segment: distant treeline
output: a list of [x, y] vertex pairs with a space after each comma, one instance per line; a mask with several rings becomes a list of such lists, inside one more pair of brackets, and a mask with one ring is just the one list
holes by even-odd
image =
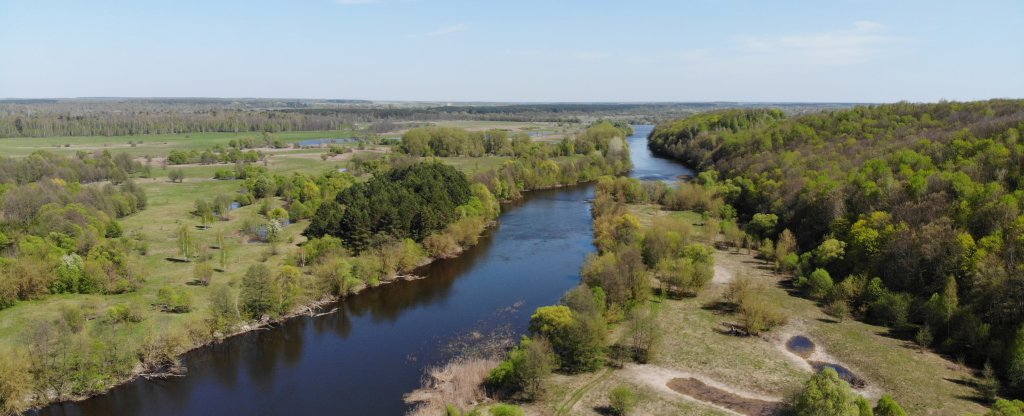
[[1024, 100], [993, 100], [984, 102], [921, 104], [898, 103], [787, 117], [776, 111], [758, 110], [715, 112], [660, 124], [650, 136], [649, 145], [656, 152], [677, 158], [701, 170], [701, 182], [713, 184], [726, 202], [736, 208], [740, 219], [765, 236], [782, 235], [776, 243], [799, 248], [776, 257], [780, 267], [795, 273], [796, 283], [838, 315], [847, 314], [912, 333], [917, 341], [978, 366], [989, 364], [1019, 394], [1024, 383], [1024, 302], [1024, 160]]
[[[248, 100], [173, 98], [131, 100], [94, 98], [70, 100], [22, 99], [0, 100], [0, 137], [107, 136], [212, 132], [270, 132], [336, 130], [358, 123], [393, 126], [387, 123], [400, 121], [463, 120], [576, 123], [602, 118], [614, 118], [636, 123], [652, 123], [666, 118], [686, 116], [698, 112], [724, 108], [766, 106], [759, 104], [727, 103], [572, 103], [481, 105], [375, 104], [367, 101], [347, 100], [288, 100], [254, 99]], [[779, 104], [774, 106], [795, 113], [824, 108], [849, 107], [844, 104]], [[371, 127], [370, 132], [381, 132], [380, 128]]]

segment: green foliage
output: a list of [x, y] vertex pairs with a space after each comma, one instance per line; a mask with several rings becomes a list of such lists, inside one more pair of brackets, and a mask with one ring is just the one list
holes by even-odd
[[831, 291], [833, 287], [833, 280], [827, 271], [820, 268], [811, 273], [806, 282], [806, 289], [808, 296], [814, 299], [821, 300], [825, 298]]
[[530, 332], [535, 335], [542, 336], [548, 340], [559, 359], [560, 368], [569, 372], [591, 371], [597, 368], [604, 362], [606, 327], [602, 316], [577, 314], [568, 307], [563, 305], [539, 307], [532, 316], [530, 322]]
[[393, 169], [387, 175], [377, 176], [367, 182], [355, 185], [338, 194], [337, 203], [325, 203], [320, 206], [306, 231], [307, 236], [316, 237], [330, 235], [340, 237], [350, 249], [357, 253], [369, 248], [372, 236], [382, 232], [398, 239], [411, 238], [418, 241], [435, 232], [441, 230], [459, 218], [457, 207], [467, 203], [472, 195], [468, 181], [462, 173], [449, 166], [438, 163], [417, 163], [406, 167]]
[[124, 323], [126, 322], [135, 323], [143, 321], [143, 313], [133, 304], [121, 303], [109, 307], [106, 312], [106, 318], [109, 323]]
[[240, 318], [238, 307], [235, 297], [228, 286], [222, 285], [213, 286], [210, 299], [209, 315], [206, 320], [212, 332], [224, 332], [229, 330]]
[[260, 264], [254, 264], [248, 268], [241, 281], [241, 291], [239, 297], [239, 308], [247, 318], [260, 320], [265, 316], [274, 317], [280, 313], [281, 299], [281, 291], [278, 283], [267, 266]]
[[889, 395], [883, 395], [878, 402], [873, 410], [874, 416], [907, 416], [907, 414], [897, 402]]
[[1024, 401], [1016, 400], [1008, 400], [1000, 399], [995, 402], [993, 406], [984, 416], [1024, 416]]
[[612, 389], [609, 394], [610, 408], [617, 415], [629, 415], [639, 402], [639, 399], [633, 389], [633, 388], [627, 385], [621, 385]]
[[658, 314], [656, 308], [653, 306], [645, 310], [642, 308], [637, 308], [632, 311], [628, 324], [627, 331], [627, 335], [630, 339], [633, 358], [636, 362], [643, 364], [651, 361], [657, 352], [662, 336], [661, 330], [658, 324]]
[[[747, 232], [764, 237], [772, 222], [767, 215], [776, 215], [774, 230], [785, 230], [774, 245], [774, 259], [781, 269], [806, 275], [816, 268], [826, 269], [840, 288], [827, 295], [848, 299], [853, 315], [888, 325], [929, 324], [935, 339], [932, 345], [953, 356], [963, 355], [970, 364], [980, 366], [987, 358], [996, 357], [997, 373], [1008, 374], [1015, 334], [1024, 322], [1024, 309], [1014, 307], [1019, 265], [1024, 222], [1020, 213], [1022, 180], [1019, 174], [1024, 164], [1020, 130], [1024, 123], [1024, 99], [955, 103], [874, 105], [784, 117], [773, 110], [732, 110], [707, 113], [661, 123], [650, 136], [649, 147], [658, 153], [679, 158], [702, 172], [716, 172], [701, 183], [730, 184], [740, 191], [724, 193], [726, 203], [736, 208], [739, 219], [747, 219]], [[852, 296], [846, 293], [848, 276], [878, 277], [879, 283]], [[801, 255], [799, 247], [815, 247]]]
[[183, 288], [177, 287], [171, 287], [167, 286], [159, 289], [157, 295], [157, 306], [162, 310], [166, 312], [177, 313], [182, 313], [189, 312], [192, 308], [192, 299], [191, 294]]
[[550, 343], [544, 338], [529, 338], [523, 337], [519, 346], [510, 351], [508, 357], [489, 373], [487, 380], [488, 385], [508, 395], [522, 393], [527, 399], [534, 399], [543, 394], [544, 380], [555, 367], [554, 356]]
[[827, 367], [810, 378], [796, 395], [789, 400], [792, 413], [797, 416], [815, 416], [822, 415], [845, 416], [860, 416], [860, 409], [856, 402], [855, 395], [848, 384], [840, 378], [834, 369]]
[[519, 407], [514, 405], [508, 404], [497, 404], [490, 407], [489, 412], [493, 416], [524, 416], [524, 411]]

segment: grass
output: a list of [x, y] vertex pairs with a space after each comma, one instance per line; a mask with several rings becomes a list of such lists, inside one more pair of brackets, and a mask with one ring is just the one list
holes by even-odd
[[[126, 152], [134, 156], [165, 156], [172, 150], [196, 150], [201, 151], [217, 144], [227, 145], [230, 140], [248, 137], [260, 139], [262, 134], [257, 132], [229, 133], [210, 132], [206, 133], [138, 135], [132, 136], [91, 136], [24, 138], [0, 138], [0, 154], [7, 156], [25, 156], [37, 150], [43, 150], [63, 154], [73, 154], [78, 151], [108, 150], [112, 152]], [[352, 134], [349, 130], [335, 130], [333, 131], [274, 132], [272, 136], [288, 143], [298, 142], [302, 140], [338, 137]], [[128, 141], [136, 143], [133, 147]]]
[[[198, 230], [199, 220], [190, 214], [198, 198], [210, 199], [220, 194], [234, 195], [241, 184], [241, 180], [212, 180], [215, 170], [234, 167], [229, 164], [169, 166], [164, 170], [155, 162], [152, 167], [153, 178], [134, 178], [148, 195], [148, 207], [141, 212], [121, 220], [125, 232], [140, 231], [146, 236], [149, 251], [141, 260], [146, 279], [139, 290], [119, 295], [52, 295], [39, 300], [18, 302], [12, 307], [0, 310], [0, 350], [8, 350], [22, 343], [22, 335], [30, 323], [40, 321], [52, 322], [59, 317], [62, 309], [67, 307], [80, 308], [90, 317], [99, 318], [112, 305], [127, 303], [137, 306], [146, 312], [142, 323], [117, 325], [115, 335], [126, 342], [137, 343], [149, 333], [180, 329], [206, 316], [212, 286], [225, 284], [237, 291], [237, 283], [248, 266], [264, 260], [271, 269], [282, 263], [285, 255], [304, 239], [301, 235], [308, 221], [286, 226], [278, 254], [268, 256], [269, 244], [246, 241], [236, 233], [246, 219], [265, 221], [257, 212], [257, 206], [244, 207], [231, 212], [229, 221], [217, 221], [207, 230]], [[0, 139], [0, 156], [25, 156], [38, 149], [67, 154], [82, 150], [109, 149], [112, 153], [127, 152], [133, 155], [165, 156], [171, 149], [200, 150], [243, 137], [259, 137], [259, 133], [197, 133], [112, 137], [104, 136]], [[228, 270], [215, 272], [211, 287], [187, 285], [192, 279], [193, 263], [168, 261], [177, 256], [177, 229], [183, 224], [193, 227], [193, 236], [207, 245], [213, 245], [217, 231], [224, 231], [231, 259]], [[325, 149], [263, 149], [270, 155], [265, 166], [273, 173], [301, 172], [315, 174], [350, 166], [350, 155], [337, 156], [325, 161], [320, 158]], [[157, 311], [153, 306], [157, 291], [164, 286], [184, 287], [194, 298], [194, 309], [191, 313], [174, 314]], [[443, 158], [444, 163], [450, 163], [468, 174], [498, 166], [508, 159], [501, 157]], [[274, 133], [275, 137], [287, 142], [339, 136], [348, 133], [341, 131]], [[186, 174], [183, 183], [172, 183], [166, 178], [170, 169], [181, 169]], [[383, 157], [386, 147], [374, 147], [360, 157]], [[105, 324], [102, 319], [91, 319], [88, 325], [95, 329]], [[535, 129], [537, 123], [502, 123], [513, 128], [520, 124]], [[478, 127], [493, 126], [488, 121], [473, 124]], [[139, 143], [133, 148], [128, 141]]]
[[[975, 401], [977, 393], [967, 385], [973, 376], [945, 358], [929, 352], [922, 352], [910, 342], [890, 337], [886, 328], [847, 319], [839, 323], [825, 314], [813, 301], [792, 295], [786, 288], [786, 277], [775, 273], [763, 262], [746, 253], [718, 250], [716, 254], [716, 265], [735, 276], [746, 275], [762, 281], [766, 286], [759, 294], [785, 311], [789, 317], [789, 324], [761, 337], [742, 337], [729, 334], [722, 324], [738, 322], [738, 316], [721, 312], [709, 306], [720, 300], [725, 286], [713, 283], [694, 298], [664, 301], [660, 308], [660, 322], [664, 336], [660, 349], [651, 365], [700, 375], [740, 390], [781, 398], [800, 386], [812, 374], [781, 347], [789, 335], [806, 335], [837, 361], [868, 381], [868, 390], [873, 400], [883, 393], [892, 395], [910, 415], [943, 415], [982, 414], [987, 410]], [[557, 375], [552, 377], [549, 396], [534, 405], [540, 413], [579, 415], [599, 414], [610, 390], [619, 384], [632, 382], [620, 369], [595, 381], [593, 373], [573, 376]], [[711, 406], [687, 400], [681, 395], [651, 391], [648, 385], [636, 414], [723, 414]], [[688, 220], [702, 233], [700, 216], [692, 212], [666, 212], [654, 205], [630, 206], [646, 226], [655, 215], [674, 215]], [[563, 412], [563, 406], [578, 396], [578, 403]], [[621, 328], [614, 328], [612, 338], [621, 333]]]

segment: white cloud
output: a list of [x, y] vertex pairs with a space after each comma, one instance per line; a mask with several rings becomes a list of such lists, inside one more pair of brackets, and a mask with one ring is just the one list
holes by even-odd
[[413, 38], [425, 38], [442, 36], [464, 31], [468, 30], [468, 26], [464, 24], [458, 24], [454, 25], [451, 25], [439, 28], [439, 29], [423, 33], [415, 34], [410, 34], [406, 36]]
[[852, 65], [866, 62], [881, 51], [884, 46], [898, 40], [897, 38], [885, 35], [881, 24], [870, 21], [855, 21], [852, 29], [799, 35], [767, 36], [742, 36], [737, 38], [742, 45], [751, 51], [788, 60], [792, 63], [800, 63], [820, 65]]
[[598, 52], [577, 52], [572, 54], [572, 58], [580, 60], [598, 60], [608, 58], [610, 54]]

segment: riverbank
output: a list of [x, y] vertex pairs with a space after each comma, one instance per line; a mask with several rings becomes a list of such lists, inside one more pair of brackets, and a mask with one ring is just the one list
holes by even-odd
[[[398, 282], [405, 282], [411, 279], [403, 277], [395, 279], [393, 275], [391, 279], [385, 279], [378, 286], [363, 285], [356, 289], [358, 296], [349, 295], [343, 299], [331, 298], [319, 298], [308, 304], [298, 306], [287, 315], [272, 321], [257, 322], [252, 321], [228, 334], [206, 340], [180, 352], [179, 356], [190, 353], [201, 356], [208, 352], [198, 352], [204, 347], [219, 348], [214, 346], [224, 343], [228, 343], [237, 338], [248, 338], [249, 334], [258, 334], [262, 336], [271, 332], [279, 331], [278, 327], [288, 327], [298, 318], [322, 315], [326, 312], [333, 312], [340, 307], [342, 316], [344, 314], [345, 304], [365, 304], [374, 301], [388, 303], [382, 293], [395, 292], [390, 290], [379, 290]], [[417, 280], [407, 282], [414, 286], [404, 285], [399, 286], [418, 287], [424, 283], [428, 286], [432, 285], [429, 279], [419, 279], [419, 275], [430, 277], [437, 273], [445, 274], [451, 265], [464, 262], [464, 252], [470, 250], [475, 252], [470, 256], [479, 256], [479, 250], [475, 247], [461, 247], [459, 256], [447, 259], [433, 258], [421, 264], [413, 274], [417, 275]], [[580, 184], [574, 191], [573, 186], [560, 184], [557, 191], [541, 190], [532, 190], [523, 194], [523, 198], [503, 205], [503, 209], [517, 210], [532, 203], [527, 201], [538, 195], [543, 199], [547, 195], [569, 192], [571, 194], [577, 194], [585, 189], [589, 189], [589, 185]], [[489, 241], [498, 228], [496, 223], [491, 223], [481, 238], [485, 245], [493, 244]], [[135, 370], [131, 377], [125, 377], [117, 381], [119, 386], [130, 384], [135, 380], [139, 380], [138, 375], [144, 372]], [[588, 237], [584, 240], [589, 247], [589, 232], [583, 227], [582, 231], [587, 233]], [[182, 379], [187, 379], [191, 377], [194, 369], [189, 366], [189, 375]], [[44, 414], [65, 414], [65, 412], [40, 412]], [[268, 327], [274, 327], [276, 331], [260, 331]], [[299, 234], [299, 230], [290, 228], [289, 233]], [[363, 295], [370, 289], [378, 289], [367, 295]], [[75, 397], [79, 402], [85, 397]], [[565, 289], [558, 288], [559, 295]], [[238, 271], [237, 266], [233, 266], [232, 270]], [[168, 381], [178, 381], [177, 377]], [[294, 225], [288, 228], [302, 227]], [[396, 395], [397, 401], [401, 395]], [[330, 318], [324, 315], [323, 319]], [[582, 205], [583, 198], [579, 201]], [[421, 273], [419, 269], [425, 269]], [[403, 275], [409, 275], [406, 271]], [[209, 348], [205, 351], [213, 351]], [[106, 393], [97, 393], [101, 395]]]
[[[948, 415], [981, 414], [987, 410], [972, 399], [977, 393], [969, 386], [976, 381], [971, 372], [942, 357], [890, 336], [885, 328], [847, 319], [840, 322], [827, 315], [811, 300], [795, 296], [787, 290], [789, 276], [775, 272], [771, 266], [745, 250], [720, 248], [715, 251], [715, 275], [708, 287], [693, 297], [656, 299], [663, 338], [652, 362], [642, 365], [632, 364], [598, 373], [574, 375], [553, 375], [549, 380], [548, 395], [527, 409], [537, 414], [572, 415], [599, 415], [606, 406], [610, 390], [624, 384], [634, 387], [642, 396], [636, 414], [760, 414], [761, 410], [778, 404], [805, 381], [814, 370], [807, 360], [788, 351], [784, 344], [793, 336], [802, 335], [814, 340], [818, 351], [810, 360], [825, 359], [841, 364], [866, 382], [857, 392], [875, 400], [883, 393], [892, 395], [910, 414]], [[786, 325], [760, 336], [739, 336], [730, 330], [740, 318], [717, 308], [730, 281], [740, 276], [761, 282], [760, 295], [786, 312], [790, 319]], [[696, 235], [703, 239], [708, 234], [700, 217], [691, 213], [664, 211], [653, 205], [630, 205], [629, 211], [640, 218], [642, 224], [651, 224], [651, 217], [669, 215], [690, 221]], [[624, 327], [611, 330], [611, 344], [626, 344]]]

